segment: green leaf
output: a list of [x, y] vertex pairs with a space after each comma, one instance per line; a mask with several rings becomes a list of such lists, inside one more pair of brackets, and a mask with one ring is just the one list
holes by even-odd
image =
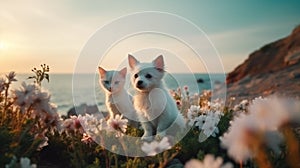
[[31, 76], [26, 79], [36, 79], [36, 76]]
[[39, 82], [42, 82], [44, 78], [44, 75], [40, 75], [39, 77], [39, 79], [40, 77]]
[[49, 83], [49, 74], [45, 74], [45, 77]]

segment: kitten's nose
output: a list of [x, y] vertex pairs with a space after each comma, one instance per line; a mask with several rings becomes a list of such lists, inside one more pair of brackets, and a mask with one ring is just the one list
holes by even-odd
[[137, 82], [137, 86], [141, 86], [143, 83], [144, 82], [140, 80]]

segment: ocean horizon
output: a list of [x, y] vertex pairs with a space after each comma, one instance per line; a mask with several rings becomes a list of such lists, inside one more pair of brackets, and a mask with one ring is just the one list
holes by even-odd
[[[99, 111], [106, 111], [106, 108], [104, 104], [105, 98], [105, 94], [98, 84], [98, 74], [86, 73], [81, 74], [77, 74], [76, 88], [73, 88], [73, 73], [61, 73], [51, 74], [50, 72], [50, 79], [49, 84], [45, 79], [42, 83], [42, 87], [46, 89], [50, 92], [51, 96], [51, 102], [57, 105], [59, 115], [66, 115], [69, 110], [76, 105], [84, 104], [91, 105], [97, 105]], [[166, 74], [164, 77], [164, 82], [167, 88], [167, 89], [174, 90], [180, 87], [188, 86], [189, 88], [190, 95], [201, 92], [201, 91], [213, 88], [214, 84], [225, 81], [225, 75], [220, 73], [206, 74], [208, 73], [174, 73], [170, 74]], [[31, 76], [35, 74], [25, 73], [17, 74], [15, 78], [19, 81], [13, 83], [11, 89], [16, 89], [20, 88], [23, 81], [27, 83], [33, 82], [33, 80], [27, 78]], [[130, 84], [129, 80], [129, 76], [127, 76], [127, 80], [125, 86], [124, 86], [127, 91], [132, 94], [134, 93], [133, 89]], [[91, 81], [91, 78], [94, 78], [93, 83], [86, 81]], [[1, 74], [2, 77], [5, 74]]]

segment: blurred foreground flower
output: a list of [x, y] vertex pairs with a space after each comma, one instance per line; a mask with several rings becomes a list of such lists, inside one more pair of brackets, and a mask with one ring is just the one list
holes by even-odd
[[299, 114], [300, 109], [297, 109], [296, 105], [296, 101], [291, 99], [286, 99], [275, 97], [263, 98], [259, 97], [259, 98], [254, 99], [248, 109], [249, 110], [249, 114], [255, 118], [257, 122], [259, 129], [264, 130], [276, 130], [283, 125], [293, 120], [298, 120], [298, 123], [300, 120], [300, 115], [296, 115]]
[[15, 104], [16, 105], [20, 107], [22, 112], [30, 111], [32, 110], [36, 113], [45, 113], [43, 112], [51, 113], [55, 113], [56, 111], [56, 107], [52, 104], [50, 102], [50, 96], [49, 92], [43, 89], [39, 86], [35, 84], [26, 84], [24, 81], [21, 85], [21, 88], [18, 89], [13, 91], [14, 94]]
[[168, 138], [166, 137], [164, 137], [160, 142], [155, 140], [149, 143], [145, 142], [143, 144], [141, 148], [143, 152], [144, 152], [149, 156], [155, 156], [155, 155], [164, 151], [171, 148], [171, 145]]
[[202, 162], [200, 160], [194, 159], [191, 160], [186, 163], [184, 167], [187, 168], [233, 168], [233, 165], [231, 163], [227, 163], [223, 165], [223, 159], [220, 157], [215, 158], [213, 155], [209, 154], [207, 154]]
[[[21, 157], [19, 163], [17, 163], [17, 158], [14, 156], [13, 156], [11, 161], [10, 163], [5, 165], [5, 168], [12, 168], [16, 167], [25, 168], [35, 168], [38, 166], [35, 164], [31, 164], [31, 160], [29, 158], [25, 157]], [[17, 166], [18, 165], [20, 166]]]
[[220, 138], [222, 143], [221, 145], [226, 148], [228, 149], [228, 155], [232, 157], [238, 162], [246, 160], [250, 158], [252, 158], [253, 153], [250, 148], [249, 150], [248, 144], [251, 144], [251, 140], [248, 137], [249, 132], [252, 132], [252, 130], [255, 130], [255, 123], [252, 118], [249, 117], [244, 114], [243, 114], [238, 117], [235, 118], [231, 124], [231, 127], [230, 127], [228, 132], [223, 135], [224, 136]]
[[292, 122], [296, 122], [299, 123], [300, 121], [298, 102], [294, 100], [290, 99], [285, 99], [276, 97], [264, 98], [259, 97], [253, 100], [248, 109], [250, 113], [246, 114], [241, 114], [234, 119], [231, 123], [231, 126], [228, 131], [224, 136], [220, 138], [222, 146], [228, 149], [228, 154], [234, 159], [238, 162], [243, 162], [250, 158], [254, 158], [258, 162], [259, 166], [267, 167], [271, 167], [266, 154], [265, 149], [266, 145], [277, 153], [279, 153], [279, 146], [282, 141], [282, 134], [279, 132], [280, 128]]
[[20, 160], [20, 164], [21, 168], [36, 168], [37, 167], [36, 164], [31, 164], [31, 162], [29, 158], [25, 157], [26, 158], [21, 158]]

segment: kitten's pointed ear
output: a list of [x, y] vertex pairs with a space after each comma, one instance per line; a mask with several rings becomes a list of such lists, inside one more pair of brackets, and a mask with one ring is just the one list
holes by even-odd
[[104, 78], [106, 73], [106, 70], [101, 67], [98, 67], [98, 70], [101, 78]]
[[133, 56], [129, 54], [128, 55], [128, 59], [129, 65], [131, 69], [135, 69], [134, 68], [138, 63], [139, 65], [139, 61]]
[[164, 70], [164, 63], [163, 56], [162, 55], [158, 56], [155, 60], [152, 61], [154, 62], [152, 62], [155, 67], [160, 70]]
[[126, 67], [124, 68], [123, 69], [119, 71], [119, 74], [123, 76], [125, 79], [127, 72], [127, 68]]

